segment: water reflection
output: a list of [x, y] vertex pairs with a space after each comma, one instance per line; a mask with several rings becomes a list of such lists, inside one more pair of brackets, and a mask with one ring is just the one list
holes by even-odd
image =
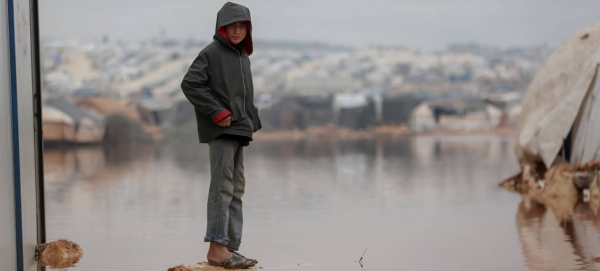
[[[519, 206], [516, 221], [520, 241], [527, 266], [532, 270], [600, 270], [599, 266], [593, 262], [592, 258], [600, 255], [600, 228], [598, 224], [598, 212], [593, 211], [590, 204], [565, 201], [559, 202], [554, 202], [552, 208], [543, 205], [525, 196]], [[572, 214], [567, 219], [562, 218], [568, 213]]]
[[[543, 270], [536, 267], [530, 255], [548, 255], [554, 248], [537, 240], [535, 236], [546, 237], [544, 228], [534, 221], [541, 220], [534, 209], [519, 210], [517, 219], [518, 233], [514, 231], [514, 211], [520, 196], [495, 188], [497, 182], [517, 171], [510, 138], [496, 137], [441, 137], [427, 136], [391, 140], [327, 141], [253, 142], [245, 154], [247, 185], [245, 200], [245, 231], [243, 253], [258, 258], [267, 270], [361, 270], [357, 262], [367, 245], [369, 249], [362, 262], [367, 270]], [[150, 148], [119, 148], [50, 149], [45, 152], [47, 225], [49, 239], [65, 238], [79, 243], [86, 253], [77, 270], [164, 270], [180, 263], [192, 264], [204, 259], [206, 246], [202, 241], [204, 231], [206, 198], [210, 179], [207, 146], [194, 144], [173, 144]], [[581, 257], [573, 250], [570, 254], [577, 263]], [[391, 265], [388, 259], [400, 259]], [[557, 246], [556, 255], [564, 253]], [[522, 212], [530, 218], [520, 218]]]

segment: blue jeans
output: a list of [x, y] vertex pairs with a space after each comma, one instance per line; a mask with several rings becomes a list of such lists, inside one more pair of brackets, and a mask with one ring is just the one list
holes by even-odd
[[224, 139], [216, 139], [209, 142], [210, 154], [211, 180], [208, 197], [207, 212], [207, 230], [204, 242], [216, 242], [225, 246], [231, 251], [238, 251], [241, 243], [243, 223], [242, 202], [242, 197], [245, 191], [245, 183], [243, 163], [243, 147], [238, 142]]

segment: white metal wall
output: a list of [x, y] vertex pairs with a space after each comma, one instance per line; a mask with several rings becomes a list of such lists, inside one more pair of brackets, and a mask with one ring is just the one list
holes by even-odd
[[14, 186], [12, 142], [10, 91], [10, 65], [9, 58], [8, 9], [7, 2], [4, 0], [0, 6], [0, 270], [17, 270], [15, 240], [14, 193], [13, 185]]
[[[35, 150], [34, 138], [32, 50], [31, 37], [31, 19], [30, 0], [13, 0], [15, 62], [16, 66], [11, 68], [10, 59], [9, 16], [8, 1], [3, 1], [0, 5], [0, 271], [6, 271], [18, 270], [17, 258], [15, 209], [14, 176], [14, 152], [12, 119], [18, 115], [18, 127], [20, 175], [20, 196], [22, 228], [23, 258], [24, 270], [30, 271], [37, 270], [36, 264], [34, 260], [35, 247], [38, 241], [38, 235]], [[14, 114], [13, 107], [11, 103], [11, 72], [16, 70], [17, 98], [17, 114]]]

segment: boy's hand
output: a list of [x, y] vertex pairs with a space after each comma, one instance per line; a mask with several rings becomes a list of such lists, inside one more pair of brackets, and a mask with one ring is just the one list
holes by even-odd
[[217, 123], [218, 126], [223, 127], [229, 127], [231, 124], [231, 116], [230, 116], [226, 118]]

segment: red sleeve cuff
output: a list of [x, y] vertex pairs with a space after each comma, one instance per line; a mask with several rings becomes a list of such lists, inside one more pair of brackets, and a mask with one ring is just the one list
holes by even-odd
[[231, 116], [231, 112], [229, 110], [225, 109], [222, 110], [216, 114], [213, 118], [214, 123], [217, 123], [230, 116]]

